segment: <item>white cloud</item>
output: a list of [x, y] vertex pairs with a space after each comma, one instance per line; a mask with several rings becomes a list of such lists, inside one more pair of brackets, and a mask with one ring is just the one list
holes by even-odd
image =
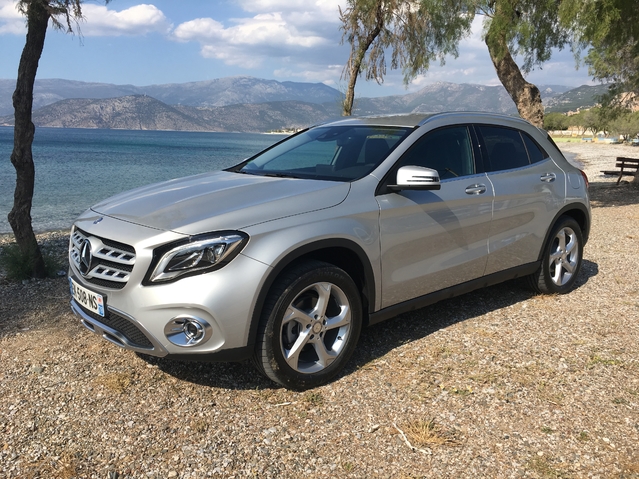
[[86, 21], [81, 24], [82, 34], [86, 36], [110, 36], [133, 35], [142, 35], [154, 32], [163, 33], [168, 33], [171, 26], [163, 12], [153, 5], [141, 4], [119, 11], [109, 9], [105, 6], [89, 4], [84, 4], [83, 13]]
[[[302, 81], [318, 81], [330, 84], [339, 84], [344, 65], [348, 57], [348, 46], [340, 46], [341, 35], [338, 9], [339, 5], [345, 6], [345, 2], [338, 0], [234, 0], [247, 13], [246, 17], [227, 20], [208, 18], [202, 18], [182, 23], [172, 32], [175, 40], [199, 42], [202, 57], [216, 59], [228, 64], [250, 69], [264, 68], [273, 63], [273, 75], [277, 78], [290, 78]], [[460, 42], [460, 58], [447, 57], [445, 67], [440, 67], [438, 62], [434, 62], [427, 73], [416, 78], [408, 87], [409, 91], [422, 88], [425, 84], [440, 81], [478, 83], [499, 83], [482, 38], [484, 16], [477, 16], [473, 22], [471, 34]], [[384, 86], [394, 88], [403, 84], [401, 72], [389, 70]], [[361, 78], [357, 84], [363, 86], [366, 82]]]
[[245, 11], [251, 13], [276, 12], [286, 12], [290, 14], [301, 13], [311, 13], [316, 20], [338, 22], [338, 5], [346, 3], [335, 0], [317, 0], [313, 1], [305, 0], [237, 0], [236, 3]]
[[0, 0], [0, 34], [17, 34], [24, 35], [26, 30], [24, 17], [21, 15], [17, 9], [17, 2], [14, 0]]
[[316, 35], [303, 35], [293, 26], [282, 18], [281, 13], [272, 13], [268, 14], [260, 14], [250, 19], [243, 19], [235, 20], [236, 26], [225, 28], [221, 23], [209, 18], [203, 18], [190, 21], [181, 24], [172, 32], [177, 39], [189, 41], [199, 41], [203, 46], [203, 52], [212, 50], [217, 47], [230, 48], [258, 47], [269, 49], [275, 47], [296, 48], [294, 47], [312, 48], [322, 44], [327, 40]]
[[[345, 62], [347, 57], [339, 47], [338, 13], [337, 2], [332, 0], [310, 2], [306, 1], [260, 0], [256, 1], [237, 0], [241, 7], [253, 16], [230, 19], [224, 24], [212, 18], [201, 18], [185, 22], [177, 26], [173, 32], [173, 38], [178, 41], [191, 41], [200, 43], [202, 57], [221, 60], [228, 65], [236, 65], [248, 68], [256, 68], [267, 65], [274, 59], [279, 63], [279, 71], [290, 71], [292, 76], [309, 77], [320, 77], [319, 70], [326, 70], [326, 60], [330, 58], [330, 63]], [[301, 65], [316, 64], [310, 70]], [[331, 80], [323, 77], [320, 81]]]
[[[84, 19], [80, 24], [80, 31], [85, 36], [109, 36], [132, 35], [142, 35], [153, 32], [169, 33], [171, 26], [163, 12], [153, 5], [141, 4], [119, 11], [109, 9], [105, 6], [84, 3], [82, 7]], [[17, 0], [0, 0], [0, 33], [17, 34], [24, 34], [26, 29], [24, 18], [16, 8]]]

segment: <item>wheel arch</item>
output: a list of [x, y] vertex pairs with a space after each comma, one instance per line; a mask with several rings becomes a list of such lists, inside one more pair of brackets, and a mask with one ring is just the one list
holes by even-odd
[[541, 260], [544, 250], [550, 239], [551, 232], [561, 217], [566, 216], [575, 220], [579, 225], [581, 229], [584, 245], [587, 243], [589, 235], [591, 219], [589, 210], [586, 206], [580, 203], [576, 203], [565, 206], [556, 214], [547, 231], [545, 237], [542, 247], [539, 253], [538, 260]]
[[354, 281], [361, 295], [363, 314], [363, 326], [367, 325], [369, 316], [375, 304], [375, 284], [373, 268], [364, 250], [356, 243], [350, 240], [337, 238], [322, 240], [301, 246], [289, 253], [276, 264], [266, 278], [258, 295], [252, 314], [247, 346], [254, 347], [256, 341], [258, 328], [263, 307], [268, 294], [276, 280], [285, 270], [293, 265], [306, 260], [316, 260], [326, 262], [344, 270]]

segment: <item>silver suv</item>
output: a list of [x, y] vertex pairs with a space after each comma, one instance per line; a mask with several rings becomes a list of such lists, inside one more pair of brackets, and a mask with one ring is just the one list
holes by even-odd
[[96, 205], [77, 218], [71, 233], [69, 282], [72, 296], [71, 305], [85, 327], [117, 345], [146, 355], [201, 360], [252, 360], [263, 374], [288, 388], [302, 389], [316, 386], [334, 378], [353, 354], [362, 327], [482, 287], [525, 275], [533, 289], [545, 293], [567, 293], [573, 286], [581, 267], [583, 247], [588, 237], [591, 219], [586, 176], [567, 161], [547, 134], [520, 119], [482, 113], [445, 113], [428, 116], [397, 116], [341, 120], [304, 130], [229, 169], [165, 182], [123, 193]]

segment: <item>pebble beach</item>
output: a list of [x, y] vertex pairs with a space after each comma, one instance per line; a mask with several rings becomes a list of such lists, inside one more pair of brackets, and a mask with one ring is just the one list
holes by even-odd
[[[303, 477], [411, 479], [420, 478], [639, 478], [639, 254], [639, 188], [600, 173], [614, 167], [615, 156], [639, 157], [639, 147], [585, 143], [575, 141], [558, 145], [583, 165], [591, 184], [593, 223], [576, 289], [565, 296], [543, 296], [532, 293], [515, 280], [411, 312], [364, 330], [350, 365], [331, 383], [307, 392], [287, 391], [262, 378], [248, 363], [189, 363], [142, 357], [108, 343], [83, 328], [70, 310], [66, 278], [13, 282], [0, 278], [0, 478], [299, 478]], [[51, 232], [38, 237], [45, 247], [64, 261], [69, 232]]]

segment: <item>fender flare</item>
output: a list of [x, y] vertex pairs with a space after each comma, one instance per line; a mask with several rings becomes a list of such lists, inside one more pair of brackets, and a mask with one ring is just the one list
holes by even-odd
[[582, 234], [584, 241], [584, 247], [587, 242], [589, 237], [591, 222], [591, 217], [590, 212], [584, 204], [578, 203], [572, 203], [562, 208], [554, 217], [547, 231], [538, 256], [538, 261], [541, 261], [552, 230], [561, 216], [572, 216], [578, 223], [582, 223], [578, 218], [574, 218], [574, 216], [566, 213], [566, 212], [577, 210], [583, 215], [583, 222]]
[[365, 316], [363, 320], [367, 325], [368, 317], [375, 304], [375, 278], [370, 260], [362, 248], [354, 241], [342, 238], [321, 240], [300, 246], [281, 258], [268, 274], [260, 290], [252, 313], [247, 342], [247, 347], [253, 349], [257, 338], [257, 333], [263, 307], [267, 296], [277, 278], [285, 269], [296, 261], [306, 256], [312, 256], [314, 252], [318, 252], [322, 250], [336, 248], [345, 249], [356, 255], [363, 268], [363, 286], [362, 290], [363, 302], [368, 303], [368, 308], [364, 305]]

